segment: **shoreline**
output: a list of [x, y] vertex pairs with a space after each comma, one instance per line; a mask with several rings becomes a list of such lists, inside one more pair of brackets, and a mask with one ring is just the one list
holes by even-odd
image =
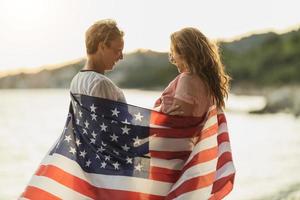
[[250, 111], [250, 113], [256, 114], [275, 113], [281, 112], [293, 114], [296, 118], [300, 116], [300, 85], [284, 85], [286, 86], [274, 87], [276, 86], [270, 87], [261, 87], [261, 88], [250, 86], [251, 87], [239, 86], [232, 87], [231, 92], [232, 93], [236, 95], [261, 96], [264, 96], [266, 100], [266, 104], [264, 108], [257, 110]]
[[[260, 88], [252, 86], [241, 85], [239, 86], [233, 86], [230, 90], [230, 94], [237, 95], [237, 96], [241, 95], [252, 96], [261, 96], [265, 98], [266, 105], [262, 109], [249, 111], [250, 114], [258, 114], [279, 113], [281, 112], [286, 113], [290, 113], [296, 117], [300, 117], [300, 85], [289, 85], [278, 87], [272, 86], [274, 87], [262, 87]], [[41, 90], [48, 89], [50, 90], [55, 89], [59, 89], [64, 90], [69, 88], [60, 87], [58, 88], [20, 88], [0, 89], [4, 91], [7, 90], [34, 90], [36, 89]], [[163, 87], [147, 87], [145, 88], [122, 88], [125, 89], [132, 89], [150, 91], [163, 91]]]

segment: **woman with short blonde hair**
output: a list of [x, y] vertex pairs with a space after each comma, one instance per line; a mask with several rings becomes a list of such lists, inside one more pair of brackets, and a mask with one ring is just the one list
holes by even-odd
[[105, 76], [105, 72], [113, 69], [115, 65], [118, 61], [123, 59], [123, 52], [124, 42], [123, 38], [124, 34], [118, 27], [116, 22], [111, 19], [104, 19], [96, 22], [89, 27], [86, 32], [85, 37], [87, 57], [86, 63], [82, 70], [80, 70], [72, 80], [70, 89], [72, 94], [81, 94], [98, 97], [104, 98], [116, 101], [126, 102], [125, 96], [120, 88], [107, 77]]
[[119, 37], [123, 37], [124, 36], [124, 32], [117, 27], [117, 23], [114, 20], [110, 19], [103, 19], [105, 20], [100, 20], [96, 22], [87, 29], [85, 36], [86, 49], [88, 54], [92, 54], [96, 52], [97, 50], [98, 44], [101, 42], [109, 46], [111, 41]]

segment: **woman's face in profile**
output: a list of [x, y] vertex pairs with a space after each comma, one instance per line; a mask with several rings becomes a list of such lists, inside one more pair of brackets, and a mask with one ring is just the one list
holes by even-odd
[[182, 73], [180, 72], [185, 72], [186, 70], [184, 63], [184, 62], [181, 55], [180, 55], [176, 52], [173, 44], [171, 44], [170, 47], [169, 57], [169, 61], [177, 67], [179, 72]]

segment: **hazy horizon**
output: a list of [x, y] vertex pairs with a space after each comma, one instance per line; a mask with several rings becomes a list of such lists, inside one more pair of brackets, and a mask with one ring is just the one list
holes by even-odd
[[[38, 66], [32, 66], [24, 67], [20, 66], [13, 69], [1, 70], [1, 67], [0, 70], [0, 78], [4, 76], [17, 74], [22, 73], [36, 73], [44, 69], [54, 69], [61, 66], [62, 65], [70, 63], [75, 62], [84, 58], [85, 58], [86, 54], [84, 54], [80, 57], [79, 57], [67, 60], [60, 61], [56, 61]], [[251, 36], [251, 35], [260, 34], [272, 32], [279, 34], [284, 34], [284, 33], [299, 29], [300, 28], [300, 24], [295, 26], [289, 27], [283, 30], [256, 30], [229, 38], [217, 39], [212, 38], [212, 39], [220, 41], [229, 42], [235, 41], [243, 38]], [[169, 50], [162, 51], [153, 49], [149, 49], [141, 47], [141, 48], [134, 49], [130, 51], [124, 51], [124, 54], [130, 54], [134, 53], [138, 51], [150, 51], [166, 53]]]
[[78, 59], [85, 56], [84, 35], [85, 31], [94, 21], [105, 18], [112, 18], [116, 20], [119, 26], [125, 33], [125, 42], [124, 53], [131, 53], [138, 49], [147, 49], [160, 52], [167, 52], [169, 47], [169, 34], [185, 26], [193, 26], [199, 28], [209, 39], [230, 41], [254, 34], [268, 32], [283, 33], [300, 27], [300, 13], [297, 9], [300, 3], [290, 0], [279, 2], [269, 0], [263, 1], [248, 1], [229, 0], [225, 2], [215, 1], [188, 0], [184, 2], [173, 0], [158, 1], [154, 0], [150, 2], [138, 0], [125, 1], [117, 0], [108, 1], [92, 0], [83, 1], [59, 0], [29, 0], [25, 1], [11, 0], [0, 0], [0, 23], [1, 27], [0, 38], [0, 74], [36, 70], [44, 66], [54, 65]]

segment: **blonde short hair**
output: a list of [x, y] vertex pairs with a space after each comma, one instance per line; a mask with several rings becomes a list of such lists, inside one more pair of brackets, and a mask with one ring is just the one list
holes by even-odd
[[110, 19], [103, 19], [105, 20], [100, 20], [96, 22], [88, 28], [85, 34], [85, 41], [87, 54], [92, 54], [96, 52], [98, 48], [99, 43], [102, 42], [106, 45], [109, 46], [111, 41], [119, 37], [123, 37], [124, 36], [124, 32], [117, 27], [117, 23], [114, 20]]

